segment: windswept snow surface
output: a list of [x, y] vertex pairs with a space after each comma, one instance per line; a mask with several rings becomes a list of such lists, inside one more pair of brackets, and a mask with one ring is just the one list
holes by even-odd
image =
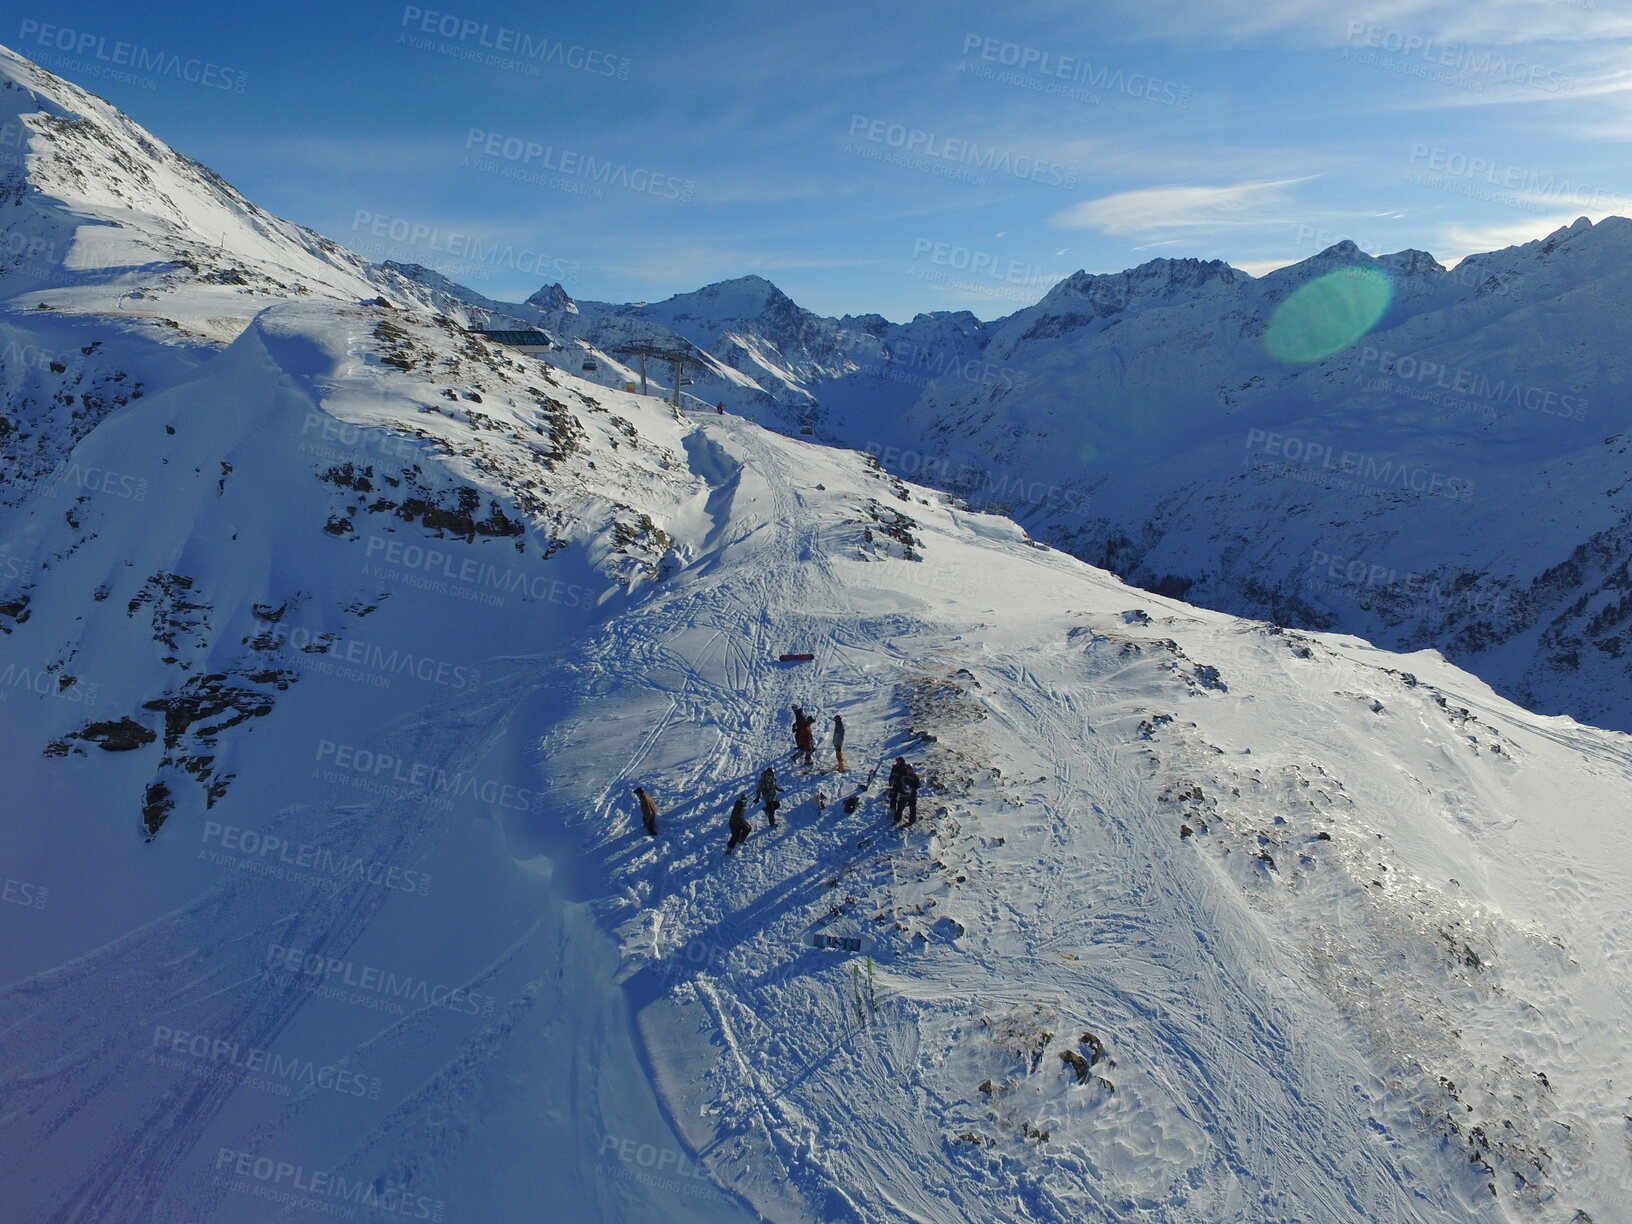
[[[1431, 651], [1401, 657], [1351, 637], [1294, 633], [1148, 595], [851, 453], [598, 386], [473, 338], [418, 290], [379, 305], [374, 281], [267, 275], [251, 285], [180, 284], [169, 262], [3, 281], [2, 335], [65, 359], [7, 362], [6, 498], [0, 505], [0, 734], [9, 747], [0, 849], [0, 1194], [8, 1219], [78, 1223], [407, 1219], [455, 1221], [1131, 1221], [1149, 1224], [1546, 1224], [1622, 1218], [1629, 1182], [1629, 858], [1620, 827], [1632, 772], [1628, 737], [1521, 711]], [[847, 720], [850, 774], [792, 769], [789, 709]], [[725, 810], [773, 762], [787, 788], [779, 821], [725, 858]], [[926, 779], [917, 824], [897, 830], [882, 809], [883, 772], [903, 753]], [[131, 290], [171, 293], [174, 326], [119, 318], [107, 301]], [[11, 59], [36, 112], [96, 102]], [[278, 261], [302, 239], [277, 223], [232, 259]], [[87, 208], [69, 174], [22, 217]], [[630, 791], [656, 795], [660, 835], [645, 835]], [[87, 166], [125, 145], [87, 141]], [[259, 297], [242, 318], [210, 302]]]

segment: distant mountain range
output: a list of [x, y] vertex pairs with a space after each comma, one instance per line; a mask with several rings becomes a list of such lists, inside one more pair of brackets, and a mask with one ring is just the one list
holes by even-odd
[[[642, 306], [575, 301], [553, 284], [519, 305], [488, 301], [420, 267], [387, 268], [430, 289], [447, 308], [546, 328], [613, 382], [633, 377], [633, 360], [613, 355], [633, 343], [692, 351], [700, 362], [690, 393], [772, 426], [871, 451], [891, 470], [1010, 513], [1039, 537], [1147, 587], [1237, 614], [1361, 635], [1399, 648], [1437, 647], [1525, 705], [1632, 730], [1632, 500], [1628, 494], [1631, 221], [1582, 219], [1544, 239], [1444, 266], [1420, 250], [1370, 258], [1349, 241], [1259, 278], [1217, 261], [1157, 260], [1115, 275], [1072, 274], [1031, 307], [987, 323], [966, 312], [934, 312], [897, 325], [877, 316], [816, 317], [760, 277], [744, 277]], [[1273, 329], [1342, 324], [1350, 282], [1377, 296], [1375, 316], [1330, 352], [1276, 357]], [[1309, 286], [1307, 309], [1340, 317], [1276, 322], [1276, 311]]]

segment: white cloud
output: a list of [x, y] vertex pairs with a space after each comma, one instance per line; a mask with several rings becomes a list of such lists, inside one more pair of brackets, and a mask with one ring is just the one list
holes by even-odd
[[1287, 188], [1316, 176], [1298, 178], [1254, 181], [1218, 186], [1168, 186], [1133, 190], [1079, 203], [1050, 217], [1051, 223], [1065, 228], [1096, 229], [1108, 234], [1149, 233], [1177, 228], [1212, 229], [1285, 221], [1279, 214]]
[[1233, 266], [1255, 277], [1259, 277], [1276, 270], [1298, 262], [1300, 257], [1289, 258], [1241, 261], [1231, 261]]
[[1492, 251], [1537, 240], [1571, 223], [1581, 214], [1576, 212], [1518, 221], [1506, 221], [1484, 224], [1449, 223], [1441, 227], [1436, 234], [1435, 253], [1442, 263], [1452, 266], [1468, 255]]

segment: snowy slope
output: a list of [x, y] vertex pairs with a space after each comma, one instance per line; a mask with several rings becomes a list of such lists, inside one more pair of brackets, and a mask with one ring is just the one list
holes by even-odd
[[[546, 1194], [566, 1218], [1378, 1220], [1609, 1218], [1623, 1181], [1627, 861], [1609, 831], [1632, 768], [1624, 737], [1523, 713], [1433, 656], [1391, 657], [1352, 639], [1304, 637], [1155, 599], [877, 471], [861, 457], [780, 439], [732, 417], [681, 421], [637, 397], [533, 386], [565, 407], [553, 421], [528, 389], [529, 369], [482, 362], [454, 332], [372, 307], [275, 307], [191, 382], [133, 404], [79, 444], [85, 463], [122, 462], [154, 490], [139, 509], [92, 495], [70, 540], [50, 506], [30, 506], [10, 545], [33, 569], [27, 610], [2, 645], [15, 788], [36, 818], [6, 827], [8, 875], [48, 891], [25, 940], [8, 941], [6, 1144], [29, 1172], [15, 1192], [32, 1219], [274, 1219], [261, 1194], [290, 1194], [283, 1219], [313, 1214], [348, 1193], [444, 1206], [444, 1219], [525, 1219]], [[782, 823], [723, 860], [723, 807], [787, 747], [787, 706], [846, 714], [857, 771], [905, 750], [927, 775], [921, 827], [893, 833], [873, 790], [854, 816], [812, 802], [849, 788], [837, 775], [793, 776]], [[159, 738], [117, 753], [71, 734], [128, 718]], [[660, 798], [662, 837], [642, 834], [627, 789], [640, 780]], [[802, 944], [809, 930], [870, 941], [867, 959]], [[158, 780], [175, 801], [156, 830], [140, 818]], [[802, 668], [773, 658], [802, 645], [819, 655]]]
[[[386, 305], [342, 282], [310, 295], [278, 293], [230, 336], [149, 334], [103, 310], [71, 269], [27, 294], [66, 294], [53, 312], [13, 301], [0, 323], [59, 360], [6, 366], [27, 409], [6, 439], [18, 481], [0, 512], [0, 719], [12, 816], [0, 829], [0, 1192], [16, 1219], [66, 1221], [373, 1219], [678, 1221], [1613, 1221], [1626, 1195], [1630, 856], [1615, 824], [1632, 775], [1628, 737], [1522, 711], [1432, 651], [1394, 656], [1353, 637], [1289, 632], [1143, 593], [947, 496], [901, 482], [864, 456], [599, 386], [466, 335], [453, 303], [413, 291]], [[789, 705], [848, 721], [850, 776], [787, 769]], [[788, 788], [781, 822], [724, 859], [725, 809], [773, 761]], [[901, 752], [927, 779], [917, 826], [891, 829], [875, 778], [853, 814], [836, 801]], [[99, 292], [166, 291], [168, 270], [117, 265]], [[658, 797], [661, 835], [646, 837], [629, 793], [642, 783]]]

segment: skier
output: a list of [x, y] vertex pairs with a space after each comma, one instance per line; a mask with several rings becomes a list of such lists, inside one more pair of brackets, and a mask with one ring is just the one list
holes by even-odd
[[832, 743], [836, 759], [837, 771], [842, 772], [847, 772], [843, 749], [845, 737], [845, 725], [841, 716], [836, 714], [833, 717]]
[[812, 767], [814, 762], [815, 742], [813, 730], [814, 718], [806, 715], [801, 711], [796, 724], [795, 735], [797, 748], [796, 756], [802, 757], [802, 764], [808, 769]]
[[638, 801], [646, 831], [651, 836], [657, 836], [657, 822], [658, 814], [653, 800], [643, 787], [637, 786], [634, 791]]
[[780, 790], [772, 767], [767, 766], [760, 776], [755, 797], [762, 803], [771, 828], [777, 827], [776, 813], [780, 805], [779, 795]]
[[794, 756], [800, 751], [800, 734], [807, 717], [801, 705], [794, 704], [792, 708], [793, 718], [793, 731], [795, 742]]
[[725, 409], [723, 401], [720, 401], [717, 405], [717, 415], [724, 415]]
[[752, 830], [751, 826], [745, 815], [748, 796], [744, 793], [739, 795], [729, 815], [730, 837], [725, 853], [732, 854], [737, 846], [746, 839]]

